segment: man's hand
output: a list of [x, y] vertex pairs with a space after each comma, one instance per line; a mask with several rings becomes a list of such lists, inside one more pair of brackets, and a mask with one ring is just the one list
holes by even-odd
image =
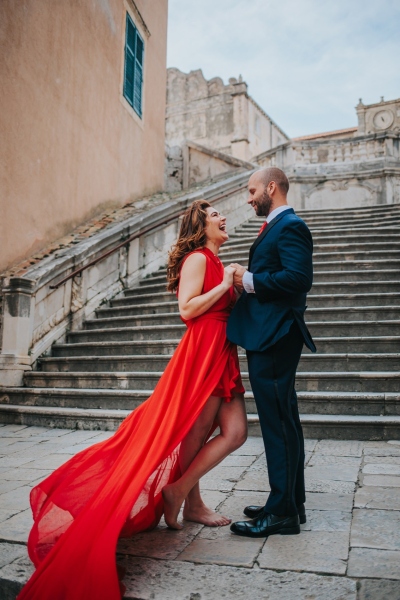
[[243, 283], [242, 281], [243, 275], [247, 269], [239, 264], [237, 263], [231, 263], [229, 266], [235, 269], [235, 272], [233, 278], [233, 283], [236, 289], [241, 292], [243, 291]]

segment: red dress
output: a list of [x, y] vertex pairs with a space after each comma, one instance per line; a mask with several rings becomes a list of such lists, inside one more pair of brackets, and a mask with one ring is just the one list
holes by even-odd
[[[226, 322], [234, 302], [234, 291], [232, 287], [203, 315], [186, 322], [188, 328], [151, 396], [125, 419], [113, 436], [78, 453], [32, 490], [30, 498], [34, 521], [28, 542], [28, 553], [36, 567], [36, 571], [18, 596], [18, 600], [119, 600], [121, 595], [115, 558], [117, 540], [156, 526], [163, 513], [162, 488], [180, 477], [178, 459], [180, 444], [196, 420], [210, 395], [218, 395], [229, 401], [235, 393], [244, 393], [240, 375], [236, 347], [226, 339]], [[210, 250], [206, 248], [197, 250], [206, 256], [206, 269], [203, 294], [217, 285], [223, 280], [223, 266]]]

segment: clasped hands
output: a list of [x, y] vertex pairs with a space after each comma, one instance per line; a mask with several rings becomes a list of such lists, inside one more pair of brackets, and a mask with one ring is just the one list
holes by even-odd
[[233, 284], [237, 291], [241, 293], [243, 290], [243, 276], [247, 269], [244, 267], [237, 263], [231, 263], [229, 266], [235, 269], [235, 272], [233, 276]]

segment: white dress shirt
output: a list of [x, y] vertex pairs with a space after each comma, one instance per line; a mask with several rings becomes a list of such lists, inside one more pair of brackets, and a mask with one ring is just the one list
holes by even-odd
[[[255, 293], [253, 282], [253, 273], [246, 270], [243, 276], [243, 287], [247, 293]], [[267, 224], [280, 214], [285, 211], [291, 208], [290, 206], [286, 205], [282, 205], [273, 210], [268, 216], [266, 220]]]

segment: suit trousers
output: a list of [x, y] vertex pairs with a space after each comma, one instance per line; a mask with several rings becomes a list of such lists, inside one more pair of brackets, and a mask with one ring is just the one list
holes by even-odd
[[305, 502], [304, 464], [305, 458], [303, 433], [298, 411], [297, 396], [294, 388], [296, 371], [299, 362], [304, 340], [298, 324], [294, 321], [288, 333], [275, 344], [263, 352], [247, 351], [249, 376], [258, 412], [265, 449], [270, 486], [271, 490], [265, 508], [266, 512], [276, 515], [297, 515], [297, 507]]

